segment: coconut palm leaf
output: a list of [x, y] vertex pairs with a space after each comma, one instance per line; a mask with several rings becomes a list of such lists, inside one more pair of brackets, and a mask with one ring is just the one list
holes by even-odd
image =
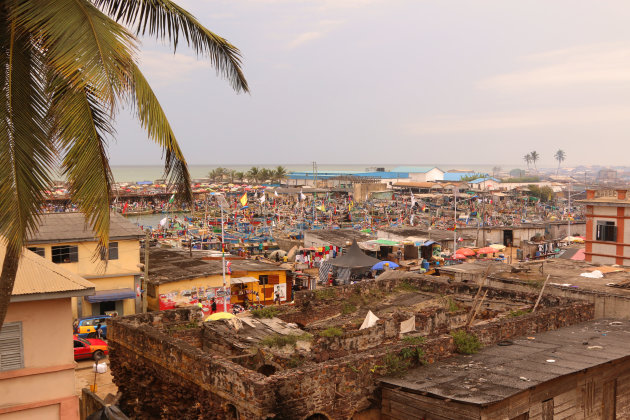
[[143, 35], [147, 34], [169, 42], [176, 51], [181, 35], [187, 43], [197, 54], [209, 58], [217, 73], [225, 77], [236, 91], [248, 92], [249, 88], [241, 68], [241, 58], [240, 51], [226, 40], [206, 28], [191, 14], [170, 0], [93, 0], [96, 6], [102, 9], [115, 20], [133, 28], [136, 34]]
[[132, 34], [123, 26], [114, 21], [87, 0], [30, 0], [17, 3], [11, 10], [12, 18], [18, 27], [26, 33], [35, 34], [40, 40], [41, 46], [46, 52], [47, 62], [54, 72], [68, 81], [72, 87], [83, 89], [89, 84], [92, 90], [108, 107], [108, 112], [112, 114], [116, 106], [116, 101], [126, 82], [131, 79], [131, 70], [130, 63], [134, 61], [137, 43]]
[[165, 176], [169, 177], [169, 182], [177, 186], [177, 193], [180, 199], [191, 201], [192, 195], [191, 180], [185, 159], [165, 114], [158, 100], [150, 86], [138, 67], [134, 63], [131, 97], [131, 101], [142, 127], [146, 130], [149, 137], [163, 148], [165, 155]]

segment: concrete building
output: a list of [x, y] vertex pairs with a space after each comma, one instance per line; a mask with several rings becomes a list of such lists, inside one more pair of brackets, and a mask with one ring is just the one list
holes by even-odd
[[630, 200], [627, 195], [627, 190], [620, 189], [615, 191], [602, 191], [587, 190], [587, 198], [581, 202], [586, 204], [586, 228], [585, 255], [586, 261], [601, 264], [607, 264], [630, 265], [630, 224], [626, 226], [625, 221], [630, 218]]
[[94, 283], [96, 287], [96, 295], [73, 299], [73, 313], [75, 317], [105, 314], [115, 312], [119, 315], [133, 314], [141, 310], [141, 301], [137, 291], [140, 287], [140, 239], [145, 236], [140, 229], [122, 216], [112, 212], [109, 235], [109, 256], [107, 261], [97, 253], [97, 239], [87, 224], [84, 213], [51, 213], [42, 215], [37, 232], [31, 234], [28, 240], [29, 249], [46, 259]]
[[[19, 266], [6, 318], [0, 332], [0, 420], [79, 420], [79, 403], [75, 388], [75, 363], [73, 359], [72, 322], [73, 318], [71, 299], [94, 294], [94, 285], [77, 275], [40, 257], [25, 249]], [[0, 260], [4, 259], [5, 247], [0, 245]]]
[[495, 178], [489, 177], [485, 177], [483, 178], [479, 178], [472, 181], [468, 182], [469, 187], [474, 190], [486, 191], [491, 190], [496, 190], [500, 188], [501, 182]]
[[409, 176], [409, 181], [414, 182], [422, 182], [442, 180], [444, 179], [444, 171], [436, 167], [432, 167], [428, 166], [427, 167], [405, 166], [400, 166], [393, 169], [392, 168], [392, 172], [396, 172], [407, 173]]

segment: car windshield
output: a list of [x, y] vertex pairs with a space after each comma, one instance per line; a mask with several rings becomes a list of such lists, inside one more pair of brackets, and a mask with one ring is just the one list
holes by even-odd
[[85, 339], [79, 337], [78, 339], [77, 337], [77, 341], [79, 341], [85, 346], [90, 346], [90, 342]]

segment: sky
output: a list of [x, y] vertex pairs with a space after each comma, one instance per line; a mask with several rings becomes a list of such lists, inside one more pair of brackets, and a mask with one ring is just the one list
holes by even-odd
[[[182, 48], [176, 52], [151, 39], [143, 38], [139, 65], [158, 96], [190, 165], [271, 164], [411, 164], [452, 164], [525, 165], [523, 156], [535, 149], [541, 156], [538, 167], [555, 167], [554, 154], [559, 148], [566, 152], [565, 167], [585, 164], [624, 165], [630, 150], [630, 4], [625, 0], [584, 1], [580, 0], [432, 0], [178, 0], [206, 26], [242, 50], [244, 72], [251, 88], [250, 94], [236, 94], [203, 58], [198, 59], [190, 49]], [[117, 121], [117, 135], [109, 150], [112, 165], [153, 165], [161, 163], [161, 149], [149, 141], [137, 122], [123, 110]]]

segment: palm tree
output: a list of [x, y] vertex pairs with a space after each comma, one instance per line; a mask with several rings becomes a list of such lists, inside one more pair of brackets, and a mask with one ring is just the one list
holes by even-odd
[[180, 199], [192, 200], [192, 192], [187, 164], [166, 116], [153, 91], [137, 65], [138, 36], [145, 34], [167, 42], [175, 49], [182, 39], [200, 56], [207, 57], [220, 74], [225, 77], [237, 92], [249, 90], [242, 71], [238, 49], [203, 26], [189, 13], [171, 0], [57, 0], [44, 3], [40, 0], [5, 0], [0, 3], [0, 168], [0, 235], [5, 238], [6, 249], [0, 277], [0, 328], [4, 322], [22, 250], [30, 233], [37, 229], [40, 209], [58, 161], [68, 182], [71, 199], [85, 215], [100, 243], [96, 255], [108, 248], [110, 218], [109, 205], [112, 198], [112, 177], [107, 154], [107, 139], [113, 137], [115, 116], [123, 105], [132, 110], [151, 140], [161, 146], [165, 154], [165, 173]]
[[282, 184], [282, 181], [286, 178], [287, 174], [286, 168], [282, 166], [277, 166], [274, 172], [274, 177], [277, 182], [281, 184]]
[[526, 161], [528, 169], [530, 168], [531, 158], [530, 154], [526, 154], [524, 157], [525, 162]]
[[249, 182], [253, 182], [254, 183], [258, 182], [258, 181], [260, 177], [260, 169], [257, 167], [252, 167], [247, 173], [246, 175]]
[[532, 151], [530, 154], [530, 158], [535, 168], [536, 173], [537, 172], [536, 163], [539, 160], [540, 156], [536, 151]]
[[561, 163], [566, 159], [566, 155], [564, 151], [560, 149], [555, 153], [554, 157], [558, 162], [557, 175], [558, 175]]
[[245, 177], [245, 173], [241, 171], [235, 171], [234, 174], [234, 179], [240, 181], [238, 182], [242, 182]]

